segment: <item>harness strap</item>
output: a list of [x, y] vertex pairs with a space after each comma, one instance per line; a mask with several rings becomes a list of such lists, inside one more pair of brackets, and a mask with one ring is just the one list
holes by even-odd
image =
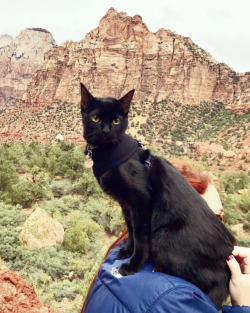
[[149, 171], [151, 165], [151, 161], [152, 157], [156, 157], [157, 156], [153, 153], [151, 151], [148, 157], [144, 162], [145, 167], [147, 172]]

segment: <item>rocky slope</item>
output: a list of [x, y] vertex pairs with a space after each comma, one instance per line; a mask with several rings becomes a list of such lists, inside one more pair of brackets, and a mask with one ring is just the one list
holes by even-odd
[[44, 61], [44, 55], [52, 46], [57, 45], [51, 34], [46, 30], [38, 28], [29, 28], [22, 31], [15, 39], [8, 35], [4, 35], [0, 37], [0, 110], [11, 104], [15, 103], [17, 99], [21, 99], [27, 87], [28, 83], [30, 83], [31, 79], [33, 73], [40, 69], [41, 65]]
[[[166, 157], [177, 155], [207, 161], [210, 166], [216, 166], [212, 169], [216, 171], [220, 168], [224, 170], [240, 170], [241, 168], [250, 173], [250, 110], [237, 115], [234, 111], [228, 112], [222, 102], [202, 102], [198, 105], [182, 105], [171, 100], [163, 100], [159, 102], [144, 101], [133, 102], [129, 115], [129, 127], [127, 133], [146, 144], [160, 150]], [[55, 143], [59, 133], [64, 139], [81, 145], [85, 143], [83, 136], [83, 130], [79, 104], [58, 102], [48, 106], [36, 106], [20, 103], [5, 110], [0, 116], [0, 144], [6, 142], [25, 142], [38, 141], [42, 143], [51, 142]]]
[[216, 99], [229, 105], [229, 109], [236, 109], [240, 111], [250, 108], [250, 72], [243, 74], [238, 74], [226, 65], [215, 61], [210, 54], [200, 48], [189, 38], [180, 36], [170, 30], [161, 29], [155, 33], [150, 32], [139, 15], [130, 17], [111, 8], [100, 22], [98, 27], [87, 34], [83, 40], [78, 42], [66, 42], [61, 46], [50, 49], [45, 55], [45, 61], [39, 71], [35, 73], [24, 98], [28, 102], [37, 105], [58, 101], [79, 102], [80, 97], [79, 88], [79, 81], [83, 82], [95, 96], [110, 96], [119, 97], [131, 89], [136, 89], [134, 100], [143, 100], [147, 98], [150, 100], [171, 98], [182, 103], [198, 103], [203, 100], [211, 100]]
[[18, 313], [57, 313], [48, 307], [43, 305], [40, 301], [36, 295], [35, 289], [32, 285], [26, 284], [18, 273], [14, 273], [7, 269], [0, 269], [0, 313], [9, 313], [13, 312]]

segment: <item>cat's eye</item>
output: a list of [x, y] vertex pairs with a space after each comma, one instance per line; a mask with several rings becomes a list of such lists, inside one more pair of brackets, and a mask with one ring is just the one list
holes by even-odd
[[113, 120], [113, 124], [114, 124], [116, 125], [120, 123], [120, 119], [118, 118], [117, 118]]
[[99, 122], [100, 120], [100, 118], [96, 115], [92, 116], [91, 119], [95, 122]]

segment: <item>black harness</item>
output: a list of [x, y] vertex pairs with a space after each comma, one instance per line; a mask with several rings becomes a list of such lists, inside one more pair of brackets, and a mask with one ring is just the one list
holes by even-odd
[[[104, 173], [113, 168], [116, 167], [125, 162], [132, 157], [138, 148], [143, 148], [143, 144], [139, 141], [125, 134], [123, 134], [118, 142], [108, 144], [103, 147], [99, 147], [97, 148], [91, 149], [89, 145], [86, 146], [85, 153], [89, 159], [92, 157], [94, 163], [93, 170], [95, 177], [99, 180]], [[145, 168], [147, 172], [151, 165], [151, 161], [152, 157], [157, 156], [151, 152], [144, 162]]]

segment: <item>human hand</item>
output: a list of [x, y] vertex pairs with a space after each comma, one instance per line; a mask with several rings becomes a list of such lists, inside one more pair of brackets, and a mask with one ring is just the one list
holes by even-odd
[[250, 248], [236, 246], [232, 252], [233, 256], [228, 256], [227, 263], [231, 272], [231, 278], [230, 282], [229, 287], [231, 298], [232, 305], [246, 306], [250, 306]]

